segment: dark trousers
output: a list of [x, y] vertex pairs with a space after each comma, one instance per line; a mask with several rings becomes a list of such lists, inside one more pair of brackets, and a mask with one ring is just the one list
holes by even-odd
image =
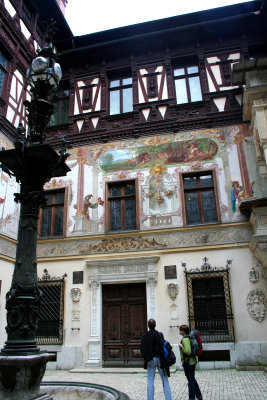
[[202, 395], [198, 384], [195, 378], [195, 365], [190, 365], [189, 362], [185, 362], [183, 365], [184, 370], [186, 378], [187, 378], [188, 382], [189, 395], [189, 399], [195, 399], [196, 396], [198, 400], [202, 398]]

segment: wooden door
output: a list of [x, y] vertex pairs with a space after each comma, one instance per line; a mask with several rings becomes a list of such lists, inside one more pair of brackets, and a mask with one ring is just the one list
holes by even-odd
[[102, 289], [103, 309], [103, 365], [122, 366], [143, 366], [143, 359], [140, 350], [141, 338], [147, 329], [146, 300], [146, 283], [134, 284], [103, 285]]

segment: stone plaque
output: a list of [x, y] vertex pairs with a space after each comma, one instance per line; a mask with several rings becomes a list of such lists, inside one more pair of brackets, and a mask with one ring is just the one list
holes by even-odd
[[83, 271], [74, 271], [73, 274], [73, 284], [79, 284], [83, 283]]
[[176, 265], [171, 265], [169, 266], [164, 266], [165, 274], [165, 279], [176, 279], [177, 277]]

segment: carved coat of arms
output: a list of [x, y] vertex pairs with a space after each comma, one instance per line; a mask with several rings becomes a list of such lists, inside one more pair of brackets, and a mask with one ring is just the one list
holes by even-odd
[[266, 315], [267, 307], [267, 303], [265, 294], [262, 290], [258, 289], [256, 289], [250, 291], [247, 297], [247, 308], [249, 313], [252, 318], [260, 322], [261, 322], [265, 319]]

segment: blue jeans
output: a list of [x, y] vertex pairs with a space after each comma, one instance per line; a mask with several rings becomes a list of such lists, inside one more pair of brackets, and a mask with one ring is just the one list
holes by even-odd
[[147, 365], [147, 400], [154, 400], [154, 381], [156, 368], [157, 368], [162, 381], [164, 393], [165, 395], [165, 400], [172, 400], [171, 394], [171, 390], [169, 385], [168, 378], [166, 371], [160, 368], [160, 361], [159, 357], [153, 357], [153, 359], [148, 362]]
[[187, 378], [188, 382], [189, 396], [189, 400], [194, 399], [197, 397], [197, 399], [202, 399], [202, 395], [198, 384], [195, 378], [195, 365], [190, 365], [189, 362], [185, 362], [183, 365], [184, 370], [186, 378]]

